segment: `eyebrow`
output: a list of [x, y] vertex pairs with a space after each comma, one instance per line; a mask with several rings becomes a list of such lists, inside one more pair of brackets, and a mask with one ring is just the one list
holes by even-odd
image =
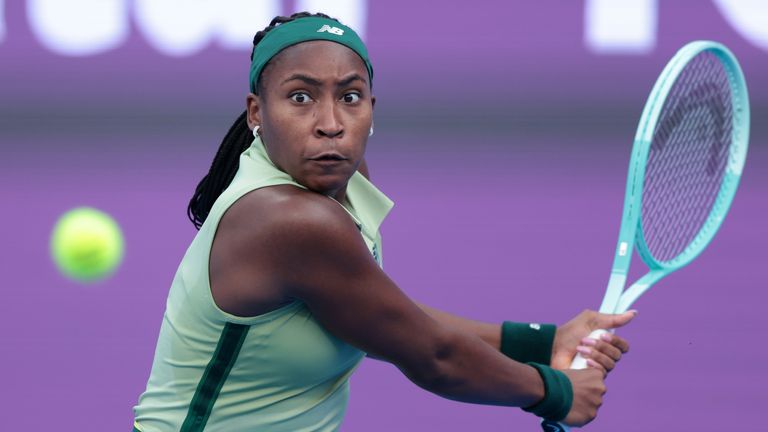
[[[292, 75], [281, 83], [284, 84], [296, 80], [301, 81], [309, 85], [319, 87], [323, 85], [322, 81], [312, 77], [302, 74], [298, 73]], [[356, 73], [342, 80], [337, 83], [337, 87], [344, 87], [350, 84], [355, 81], [361, 81], [366, 84], [368, 83], [363, 77]]]
[[367, 82], [363, 77], [356, 73], [349, 77], [345, 79], [344, 79], [338, 83], [338, 87], [344, 87], [350, 84], [355, 81], [361, 81], [365, 84], [367, 84]]
[[317, 86], [321, 86], [322, 82], [314, 78], [301, 74], [294, 74], [282, 82], [284, 84], [296, 80], [304, 82], [310, 85]]

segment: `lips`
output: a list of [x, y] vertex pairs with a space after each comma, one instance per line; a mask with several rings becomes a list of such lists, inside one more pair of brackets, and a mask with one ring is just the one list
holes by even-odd
[[347, 160], [347, 159], [339, 153], [335, 152], [325, 152], [313, 157], [309, 158], [310, 160], [320, 162], [335, 162]]

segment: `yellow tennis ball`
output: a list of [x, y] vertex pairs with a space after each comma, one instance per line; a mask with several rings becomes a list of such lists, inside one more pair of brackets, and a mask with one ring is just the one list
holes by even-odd
[[51, 237], [50, 247], [53, 260], [61, 272], [68, 277], [79, 282], [94, 282], [105, 278], [113, 273], [122, 261], [124, 250], [124, 241], [122, 233], [117, 223], [107, 214], [91, 207], [80, 207], [71, 210], [62, 215], [55, 224]]

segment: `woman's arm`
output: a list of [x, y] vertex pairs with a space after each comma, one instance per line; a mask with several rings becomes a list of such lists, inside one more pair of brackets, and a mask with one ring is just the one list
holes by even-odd
[[[637, 312], [631, 311], [620, 315], [606, 314], [585, 310], [567, 323], [557, 328], [553, 345], [551, 365], [562, 370], [570, 367], [570, 363], [579, 349], [583, 356], [594, 361], [591, 365], [600, 369], [607, 373], [613, 369], [624, 353], [628, 352], [629, 346], [628, 342], [620, 336], [609, 333], [605, 335], [605, 339], [597, 340], [587, 340], [586, 336], [596, 329], [613, 329], [625, 325], [633, 319]], [[494, 349], [500, 350], [501, 344], [501, 325], [467, 319], [418, 303], [419, 307], [434, 319], [443, 325], [455, 327], [475, 335], [484, 341]]]
[[[628, 352], [629, 346], [628, 342], [619, 336], [607, 333], [604, 340], [587, 340], [586, 336], [596, 329], [613, 329], [627, 324], [634, 316], [635, 312], [629, 312], [622, 315], [615, 315], [599, 314], [593, 311], [584, 311], [566, 324], [557, 329], [553, 345], [551, 365], [562, 370], [570, 367], [570, 363], [578, 350], [582, 351], [582, 356], [592, 360], [589, 364], [602, 370], [607, 373], [613, 369], [624, 353]], [[501, 325], [466, 319], [419, 303], [418, 306], [431, 317], [443, 325], [454, 327], [475, 335], [484, 341], [495, 350], [501, 350]], [[366, 179], [370, 180], [369, 168], [364, 158], [358, 166], [358, 170]]]
[[252, 214], [259, 214], [259, 221], [250, 233], [255, 237], [250, 241], [252, 258], [273, 272], [276, 283], [286, 297], [299, 299], [307, 304], [316, 319], [331, 333], [350, 344], [396, 365], [414, 383], [441, 396], [467, 402], [514, 406], [529, 406], [544, 397], [543, 383], [532, 367], [511, 361], [471, 334], [442, 325], [426, 314], [401, 291], [380, 269], [367, 249], [355, 224], [337, 203], [317, 194], [295, 190]]
[[[475, 403], [525, 407], [538, 403], [544, 396], [544, 386], [539, 373], [532, 367], [511, 360], [473, 334], [435, 320], [408, 298], [379, 268], [364, 243], [356, 226], [339, 204], [324, 196], [286, 186], [255, 192], [245, 196], [230, 208], [216, 236], [229, 242], [226, 246], [242, 264], [235, 272], [243, 272], [243, 279], [263, 281], [249, 290], [259, 298], [264, 291], [281, 293], [285, 300], [298, 299], [306, 303], [319, 323], [341, 340], [394, 364], [417, 385], [446, 398]], [[573, 385], [574, 403], [567, 421], [582, 424], [591, 419], [600, 403], [604, 389], [601, 373], [587, 370], [566, 372]], [[238, 301], [248, 303], [250, 293], [238, 292]], [[255, 268], [263, 274], [248, 276]]]
[[501, 344], [501, 325], [472, 320], [460, 317], [428, 306], [421, 303], [417, 303], [420, 308], [431, 317], [443, 325], [449, 326], [461, 329], [466, 332], [472, 333], [484, 341], [494, 349], [499, 351]]

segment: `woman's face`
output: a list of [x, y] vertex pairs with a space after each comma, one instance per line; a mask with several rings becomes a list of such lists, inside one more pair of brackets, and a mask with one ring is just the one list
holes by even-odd
[[262, 72], [259, 95], [248, 95], [248, 121], [250, 128], [260, 125], [260, 133], [270, 158], [277, 167], [292, 176], [294, 180], [311, 190], [343, 200], [348, 181], [362, 160], [372, 122], [372, 112], [375, 99], [371, 94], [368, 73], [363, 61], [355, 52], [343, 45], [328, 41], [308, 41], [287, 48], [274, 57]]

